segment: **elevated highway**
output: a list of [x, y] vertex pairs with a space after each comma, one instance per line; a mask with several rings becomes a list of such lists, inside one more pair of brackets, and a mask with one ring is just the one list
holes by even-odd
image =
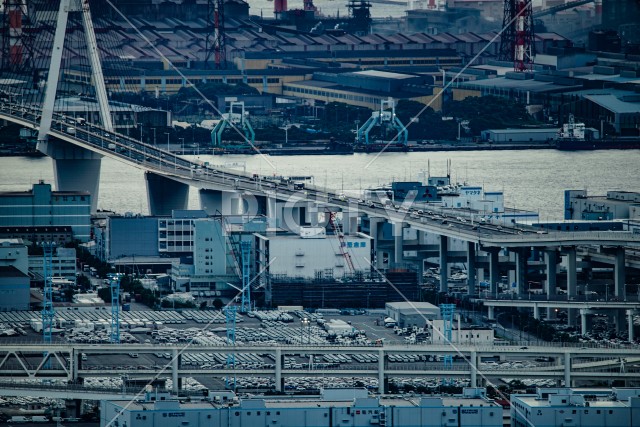
[[[260, 197], [288, 201], [294, 203], [313, 203], [325, 208], [385, 219], [391, 222], [406, 224], [415, 229], [478, 244], [485, 248], [553, 247], [583, 245], [640, 246], [640, 235], [626, 232], [543, 232], [536, 230], [479, 223], [453, 217], [455, 210], [448, 214], [441, 212], [424, 212], [407, 204], [395, 207], [348, 197], [326, 188], [310, 185], [301, 190], [294, 190], [289, 185], [271, 180], [267, 177], [258, 177], [248, 173], [202, 165], [155, 146], [146, 144], [122, 134], [107, 131], [98, 126], [70, 124], [62, 115], [54, 114], [50, 135], [61, 141], [77, 146], [101, 156], [109, 157], [157, 176], [199, 189], [240, 193], [243, 198]], [[40, 111], [16, 104], [0, 104], [0, 118], [37, 131]], [[73, 134], [68, 132], [69, 126], [74, 128]], [[57, 144], [56, 140], [47, 144]]]
[[[122, 344], [115, 345], [85, 344], [10, 344], [0, 348], [0, 377], [17, 379], [21, 378], [33, 380], [54, 379], [65, 379], [75, 384], [82, 377], [121, 377], [125, 375], [131, 378], [170, 377], [178, 388], [181, 376], [205, 375], [220, 376], [263, 376], [275, 378], [276, 388], [280, 390], [283, 377], [316, 375], [339, 376], [375, 376], [383, 388], [385, 378], [420, 375], [437, 377], [450, 376], [469, 378], [474, 387], [485, 378], [554, 378], [569, 384], [574, 380], [598, 378], [632, 378], [637, 375], [635, 364], [629, 363], [629, 369], [623, 372], [616, 368], [620, 359], [640, 360], [640, 347], [602, 347], [538, 345], [531, 343], [515, 345], [475, 345], [467, 344], [445, 345], [423, 345], [392, 344], [381, 346], [287, 345], [277, 346], [256, 344], [231, 346]], [[187, 353], [211, 353], [234, 354], [247, 353], [272, 355], [275, 362], [272, 368], [223, 367], [215, 369], [182, 365], [181, 356]], [[315, 355], [332, 354], [375, 354], [379, 361], [370, 364], [298, 369], [284, 368], [284, 356], [295, 354]], [[112, 355], [115, 364], [118, 356], [126, 356], [131, 353], [148, 354], [157, 352], [169, 353], [172, 357], [167, 361], [142, 368], [128, 366], [84, 367], [80, 355]], [[552, 356], [559, 361], [553, 368], [513, 366], [508, 369], [479, 369], [479, 360], [496, 356], [504, 359], [546, 357]], [[450, 367], [444, 367], [441, 363], [406, 364], [391, 363], [387, 357], [391, 354], [443, 355], [457, 355], [463, 359]], [[55, 359], [47, 359], [49, 353], [56, 355]], [[604, 362], [593, 365], [593, 361]]]

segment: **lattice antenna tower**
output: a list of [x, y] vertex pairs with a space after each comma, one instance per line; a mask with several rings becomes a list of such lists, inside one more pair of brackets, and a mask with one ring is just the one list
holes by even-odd
[[[441, 316], [443, 321], [443, 334], [447, 344], [451, 344], [452, 342], [453, 319], [456, 307], [455, 304], [441, 304], [440, 307]], [[449, 370], [453, 368], [453, 356], [449, 354], [443, 356], [444, 369]], [[453, 382], [451, 378], [443, 378], [442, 382], [444, 386], [445, 385], [449, 385]]]
[[534, 51], [534, 30], [532, 0], [504, 0], [503, 32], [501, 36], [501, 41], [499, 55], [499, 60], [513, 62], [515, 71], [518, 72], [532, 71]]
[[[223, 308], [226, 318], [226, 326], [227, 344], [235, 347], [236, 339], [236, 314], [237, 310], [236, 306], [230, 305]], [[231, 352], [227, 354], [226, 365], [227, 369], [235, 369], [235, 353]], [[231, 383], [233, 380], [233, 388], [235, 388], [236, 383], [235, 372], [232, 380], [228, 374], [225, 381], [227, 390], [231, 388]]]
[[224, 0], [208, 0], [207, 5], [207, 21], [205, 47], [205, 65], [208, 69], [212, 54], [214, 58], [215, 69], [227, 69], [226, 50], [226, 38], [224, 12]]
[[110, 343], [120, 343], [120, 324], [119, 320], [120, 308], [120, 277], [115, 277], [110, 280], [111, 300], [111, 322]]
[[240, 312], [242, 313], [246, 313], [251, 310], [251, 299], [250, 266], [250, 253], [251, 245], [249, 241], [242, 241], [241, 244], [242, 270], [242, 288]]
[[29, 27], [27, 0], [0, 0], [3, 7], [2, 14], [2, 20], [0, 30], [0, 36], [2, 43], [0, 70], [6, 72], [21, 73], [33, 72], [32, 54], [33, 46], [33, 40]]
[[43, 265], [44, 287], [43, 309], [41, 313], [43, 338], [44, 343], [52, 343], [52, 332], [54, 321], [55, 313], [52, 296], [52, 277], [53, 271], [52, 262], [53, 250], [55, 246], [55, 243], [49, 242], [42, 242], [43, 254]]

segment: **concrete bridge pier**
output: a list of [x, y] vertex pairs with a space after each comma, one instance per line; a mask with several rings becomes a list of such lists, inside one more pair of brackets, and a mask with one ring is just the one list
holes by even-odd
[[615, 251], [614, 270], [614, 276], [615, 296], [621, 300], [626, 300], [625, 279], [625, 249], [621, 247], [617, 247]]
[[440, 259], [440, 267], [439, 265], [440, 273], [440, 292], [448, 292], [448, 276], [447, 272], [448, 262], [447, 256], [448, 248], [448, 237], [444, 235], [440, 235], [440, 249], [439, 253]]
[[394, 255], [395, 263], [400, 264], [404, 263], [403, 233], [403, 222], [394, 222], [393, 225], [394, 247]]
[[278, 393], [283, 391], [282, 363], [282, 350], [279, 346], [275, 350], [275, 389]]
[[580, 309], [581, 325], [581, 334], [584, 335], [588, 332], [588, 326], [589, 326], [588, 322], [588, 318], [587, 316], [593, 313], [592, 310], [588, 309]]
[[358, 233], [358, 216], [357, 211], [352, 212], [344, 210], [342, 213], [342, 220], [343, 232], [345, 235], [354, 234]]
[[242, 204], [242, 200], [239, 194], [233, 191], [229, 192], [216, 190], [200, 189], [199, 192], [200, 204], [200, 208], [210, 215], [237, 215], [241, 213]]
[[103, 156], [80, 147], [61, 140], [54, 140], [50, 142], [41, 140], [38, 144], [37, 149], [53, 159], [53, 168], [56, 191], [85, 191], [91, 193], [91, 212], [94, 214], [97, 210], [101, 164], [101, 160]]
[[372, 266], [378, 269], [383, 268], [382, 255], [378, 248], [379, 238], [379, 233], [385, 221], [385, 218], [369, 218], [369, 234], [373, 239], [372, 243], [375, 256], [374, 265]]
[[[574, 245], [566, 249], [567, 280], [567, 299], [570, 300], [577, 296], [577, 271], [576, 248]], [[568, 326], [575, 326], [578, 313], [576, 309], [570, 309], [567, 310], [568, 316]]]
[[633, 323], [633, 317], [636, 313], [636, 310], [626, 310], [627, 319], [628, 335], [628, 341], [632, 343], [635, 339]]
[[476, 244], [472, 242], [468, 242], [467, 247], [467, 272], [468, 276], [467, 279], [468, 295], [476, 295], [476, 248]]
[[522, 295], [524, 290], [525, 276], [527, 267], [526, 260], [526, 256], [527, 251], [523, 248], [517, 248], [513, 250], [515, 253], [515, 264], [516, 262], [515, 276], [516, 288], [512, 290], [515, 291], [517, 295]]
[[[545, 290], [547, 295], [547, 299], [551, 299], [557, 295], [557, 266], [558, 256], [555, 248], [547, 248], [544, 252], [544, 257], [546, 269], [546, 279]], [[557, 311], [552, 307], [547, 307], [547, 311], [546, 320], [555, 319]]]
[[499, 260], [499, 256], [500, 248], [496, 248], [492, 247], [486, 249], [489, 254], [489, 273], [490, 289], [490, 293], [492, 297], [497, 297], [498, 288], [498, 284], [500, 281]]
[[187, 208], [188, 202], [189, 186], [160, 175], [150, 172], [145, 172], [145, 178], [146, 182], [148, 203], [150, 215], [155, 216], [170, 216], [173, 210], [183, 210]]
[[625, 330], [624, 329], [626, 324], [626, 314], [624, 309], [615, 309], [612, 314], [615, 327], [616, 333], [620, 333]]

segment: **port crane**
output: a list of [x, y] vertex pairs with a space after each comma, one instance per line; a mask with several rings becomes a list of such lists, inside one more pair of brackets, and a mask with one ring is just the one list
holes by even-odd
[[358, 143], [370, 144], [369, 137], [370, 131], [376, 126], [380, 126], [386, 128], [394, 128], [397, 132], [396, 142], [407, 146], [408, 136], [408, 132], [406, 127], [402, 123], [396, 115], [395, 110], [395, 102], [391, 97], [386, 100], [381, 100], [380, 111], [374, 111], [369, 119], [357, 130], [356, 141]]
[[353, 273], [354, 271], [354, 266], [352, 261], [351, 256], [346, 250], [346, 243], [344, 239], [344, 235], [342, 230], [338, 228], [335, 219], [336, 213], [331, 211], [328, 208], [325, 213], [328, 217], [328, 221], [339, 241], [339, 249], [342, 256], [345, 260], [350, 272]]
[[244, 102], [240, 101], [234, 101], [230, 103], [228, 113], [223, 113], [221, 119], [215, 126], [211, 133], [212, 143], [214, 147], [218, 147], [222, 146], [222, 135], [225, 129], [229, 126], [238, 129], [242, 129], [245, 138], [252, 146], [255, 140], [255, 133], [248, 119], [248, 112], [246, 112]]

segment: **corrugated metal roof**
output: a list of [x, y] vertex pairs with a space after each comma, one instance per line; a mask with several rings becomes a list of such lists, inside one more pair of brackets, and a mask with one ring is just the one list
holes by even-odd
[[585, 95], [585, 99], [587, 99], [599, 105], [604, 108], [617, 114], [632, 113], [640, 113], [640, 103], [634, 102], [626, 102], [621, 100], [617, 97], [613, 95], [607, 94], [599, 94], [595, 95]]

